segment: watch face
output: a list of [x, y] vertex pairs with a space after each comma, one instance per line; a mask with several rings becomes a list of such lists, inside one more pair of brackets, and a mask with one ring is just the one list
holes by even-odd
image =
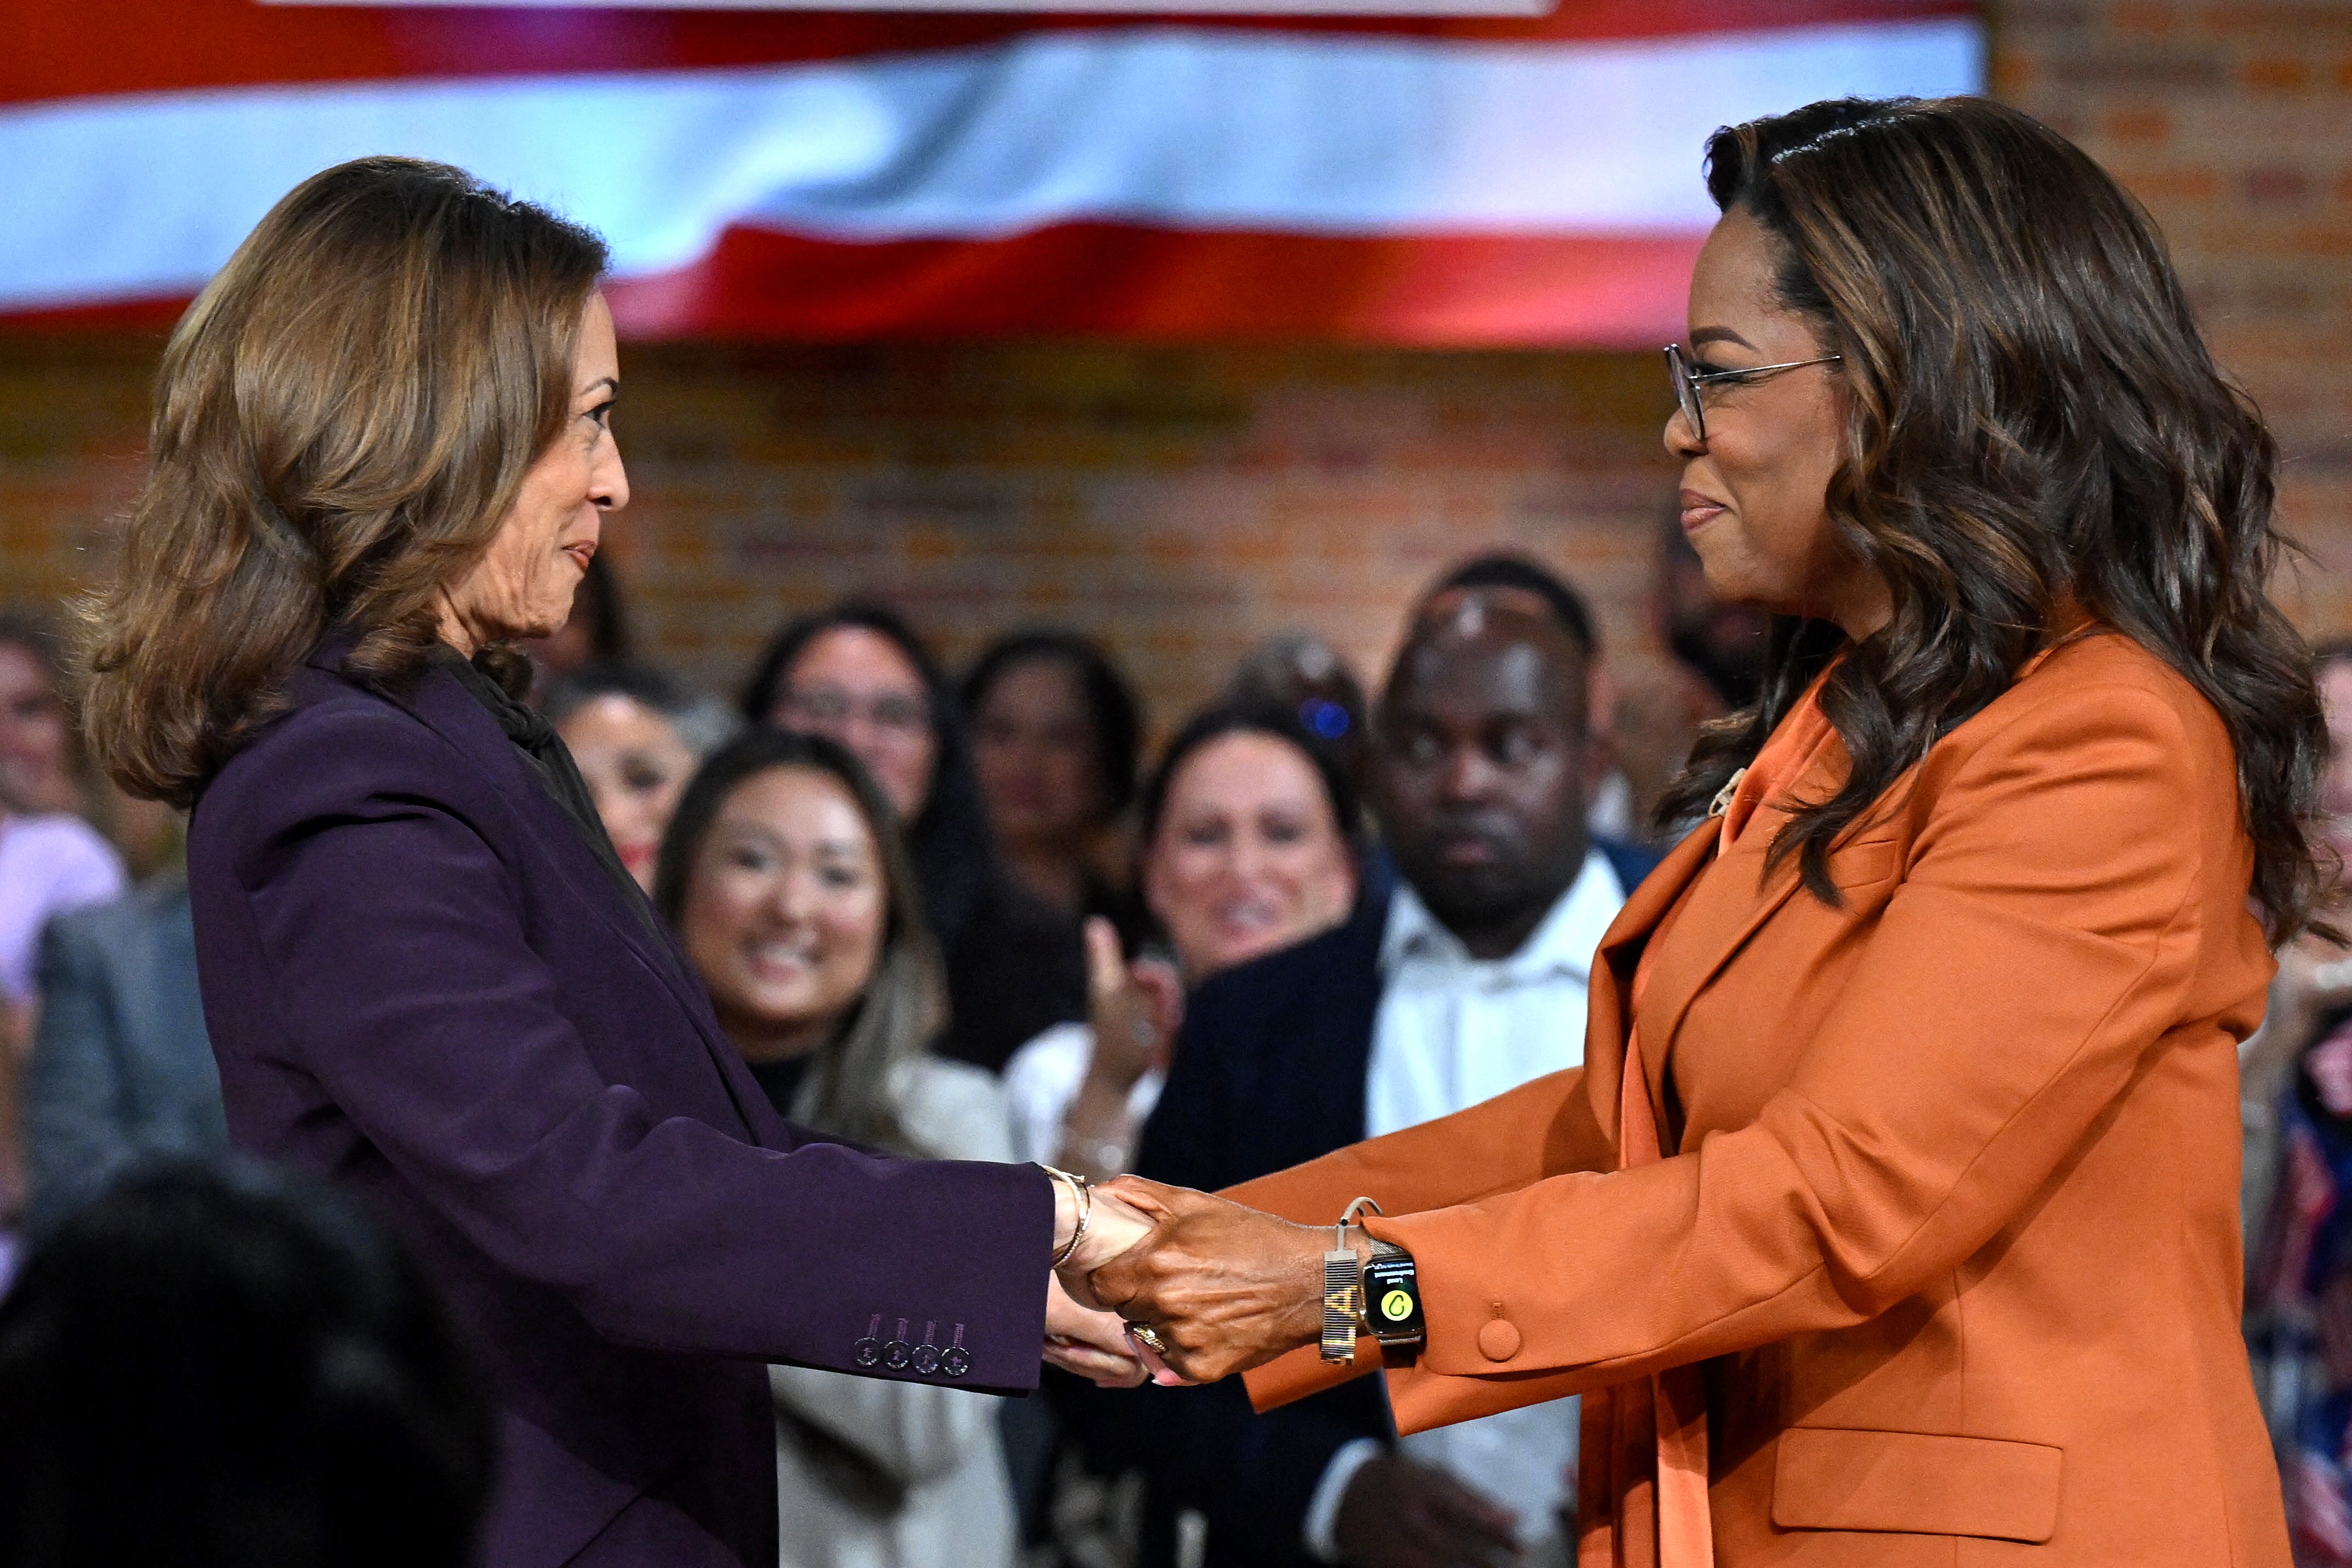
[[1374, 1260], [1363, 1270], [1364, 1295], [1368, 1307], [1367, 1314], [1374, 1335], [1385, 1343], [1416, 1342], [1423, 1336], [1424, 1325], [1415, 1265], [1408, 1256]]

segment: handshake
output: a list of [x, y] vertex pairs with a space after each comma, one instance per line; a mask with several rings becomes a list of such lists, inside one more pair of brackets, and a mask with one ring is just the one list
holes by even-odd
[[[1075, 1181], [1056, 1179], [1056, 1251], [1075, 1239], [1049, 1286], [1045, 1359], [1105, 1386], [1132, 1386], [1150, 1378], [1165, 1384], [1211, 1382], [1318, 1341], [1323, 1328], [1323, 1259], [1333, 1244], [1331, 1228], [1304, 1226], [1206, 1194], [1124, 1176], [1084, 1192]], [[1348, 1239], [1361, 1258], [1370, 1253], [1370, 1239], [1351, 1227]]]

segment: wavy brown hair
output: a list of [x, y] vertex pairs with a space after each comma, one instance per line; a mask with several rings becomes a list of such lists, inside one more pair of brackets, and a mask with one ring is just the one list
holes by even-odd
[[[332, 625], [347, 624], [359, 633], [345, 670], [383, 686], [414, 674], [436, 640], [435, 597], [486, 550], [530, 465], [563, 428], [581, 314], [606, 267], [606, 249], [593, 235], [446, 165], [387, 156], [350, 162], [312, 176], [277, 203], [182, 318], [164, 352], [155, 391], [147, 481], [129, 517], [118, 576], [81, 603], [79, 654], [88, 734], [96, 758], [127, 791], [183, 805], [282, 705], [285, 678]], [[497, 649], [478, 661], [511, 685], [519, 655]]]
[[2252, 894], [2274, 943], [2311, 925], [2329, 882], [2313, 831], [2327, 742], [2308, 651], [2264, 591], [2285, 542], [2273, 528], [2275, 445], [2253, 408], [2212, 364], [2156, 228], [2137, 204], [2080, 150], [2023, 113], [1982, 99], [1833, 100], [1717, 131], [1706, 146], [1708, 190], [1722, 211], [1748, 214], [1778, 242], [1780, 301], [1812, 321], [1825, 351], [1841, 354], [1845, 449], [1826, 497], [1838, 539], [1889, 585], [1893, 619], [1856, 644], [1827, 622], [1778, 619], [1760, 703], [1710, 729], [1659, 809], [1662, 822], [1698, 815], [1828, 664], [1843, 653], [1821, 699], [1852, 760], [1843, 787], [1799, 810], [1773, 845], [1775, 861], [1795, 854], [1807, 887], [1832, 903], [1828, 845], [1937, 740], [2002, 694], [2034, 651], [2080, 613], [2137, 640], [2188, 680], [2217, 710], [2233, 744], [2244, 824], [2253, 844]]

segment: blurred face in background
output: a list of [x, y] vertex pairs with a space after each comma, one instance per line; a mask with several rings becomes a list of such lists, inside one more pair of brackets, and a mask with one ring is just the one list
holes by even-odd
[[0, 809], [27, 811], [71, 810], [79, 799], [70, 772], [70, 723], [68, 711], [46, 665], [34, 652], [12, 642], [0, 641]]
[[1315, 767], [1292, 744], [1273, 736], [1242, 731], [1208, 741], [1184, 761], [1169, 785], [1160, 821], [1143, 865], [1145, 899], [1169, 936], [1187, 983], [1314, 936], [1345, 918], [1357, 892], [1357, 866]]
[[898, 811], [901, 821], [911, 827], [927, 803], [937, 759], [937, 741], [931, 727], [929, 694], [919, 668], [891, 639], [863, 626], [838, 626], [814, 635], [788, 670], [769, 721], [780, 727], [831, 737], [857, 757]]
[[989, 686], [972, 717], [972, 743], [978, 772], [992, 824], [1000, 841], [1008, 847], [1078, 845], [1098, 825], [1105, 813], [1097, 737], [1078, 675], [1064, 660], [1033, 657], [1004, 667]]
[[667, 718], [647, 706], [621, 693], [605, 693], [582, 704], [557, 727], [589, 788], [599, 816], [626, 870], [650, 893], [660, 843], [698, 760]]
[[696, 851], [681, 906], [679, 937], [709, 988], [719, 1019], [748, 1059], [780, 1060], [817, 1049], [832, 1037], [873, 980], [887, 930], [888, 903], [886, 876], [875, 838], [854, 797], [839, 780], [817, 768], [786, 766], [752, 775], [730, 791]]
[[1708, 585], [1703, 563], [1683, 533], [1677, 516], [1671, 540], [1664, 549], [1654, 594], [1653, 617], [1661, 639], [1677, 661], [1705, 680], [1727, 711], [1743, 708], [1754, 703], [1759, 691], [1769, 633], [1769, 615], [1756, 606], [1734, 603], [1718, 597]]
[[1533, 596], [1505, 590], [1470, 590], [1433, 599], [1401, 656], [1382, 705], [1373, 765], [1374, 799], [1400, 870], [1433, 915], [1480, 957], [1498, 957], [1513, 951], [1578, 876], [1587, 853], [1588, 662], [1580, 647]]

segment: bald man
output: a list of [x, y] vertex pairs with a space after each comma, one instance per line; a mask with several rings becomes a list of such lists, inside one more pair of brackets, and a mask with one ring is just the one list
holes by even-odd
[[[1367, 788], [1402, 883], [1338, 931], [1213, 978], [1192, 1000], [1165, 1093], [1147, 1130], [1137, 1169], [1154, 1179], [1213, 1191], [1459, 1109], [1581, 1061], [1588, 968], [1601, 936], [1654, 856], [1589, 838], [1586, 823], [1593, 751], [1587, 710], [1597, 653], [1589, 612], [1571, 590], [1528, 561], [1490, 557], [1449, 572], [1422, 601], [1374, 715]], [[1345, 1562], [1356, 1568], [1418, 1568], [1424, 1563], [1565, 1563], [1577, 1407], [1565, 1401], [1398, 1440], [1377, 1379], [1362, 1379], [1263, 1417], [1251, 1415], [1238, 1384], [1151, 1396], [1181, 1403], [1184, 1430], [1164, 1434], [1170, 1458], [1148, 1458], [1153, 1518], [1199, 1514], [1210, 1568]]]

